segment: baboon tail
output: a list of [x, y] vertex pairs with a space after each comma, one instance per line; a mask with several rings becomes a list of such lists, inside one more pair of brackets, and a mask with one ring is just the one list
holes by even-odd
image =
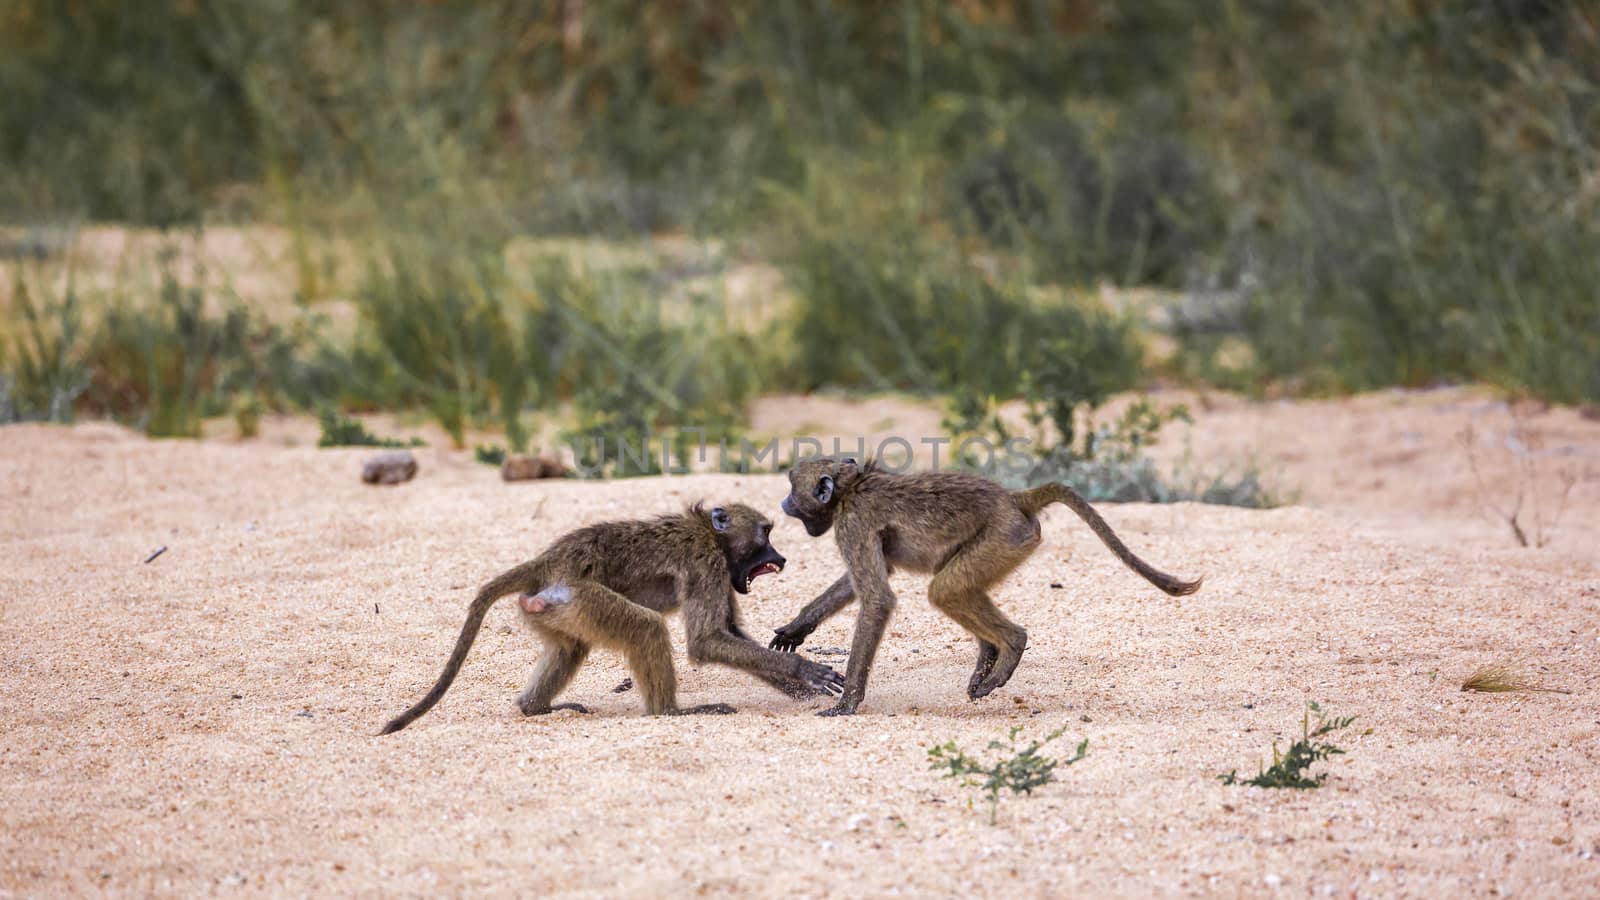
[[498, 599], [510, 593], [535, 588], [536, 573], [529, 564], [511, 570], [497, 577], [482, 587], [470, 605], [466, 619], [453, 650], [443, 670], [435, 684], [423, 698], [407, 710], [387, 723], [380, 734], [386, 735], [399, 731], [424, 714], [438, 702], [448, 690], [472, 646], [488, 611]]
[[1185, 581], [1154, 568], [1135, 555], [1118, 537], [1109, 525], [1087, 501], [1067, 484], [1052, 483], [1012, 494], [1019, 506], [1032, 516], [1051, 503], [1060, 502], [1073, 510], [1123, 563], [1169, 595], [1182, 596], [1195, 593], [1202, 586], [1203, 578]]

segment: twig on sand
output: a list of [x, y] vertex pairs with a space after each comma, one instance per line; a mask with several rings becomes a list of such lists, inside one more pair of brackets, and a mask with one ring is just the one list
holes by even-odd
[[168, 550], [167, 546], [163, 545], [156, 550], [143, 560], [144, 564], [149, 564]]

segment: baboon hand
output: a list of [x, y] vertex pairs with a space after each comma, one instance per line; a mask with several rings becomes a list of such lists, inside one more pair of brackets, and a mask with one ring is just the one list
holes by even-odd
[[800, 682], [817, 694], [834, 695], [842, 693], [844, 688], [844, 678], [830, 667], [807, 659], [801, 659], [798, 674]]
[[769, 644], [770, 649], [786, 652], [794, 652], [815, 629], [817, 625], [797, 620], [774, 630], [776, 635]]

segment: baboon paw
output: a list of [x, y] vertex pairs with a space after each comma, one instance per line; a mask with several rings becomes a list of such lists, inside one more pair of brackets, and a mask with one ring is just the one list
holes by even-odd
[[563, 710], [572, 711], [582, 714], [588, 714], [592, 712], [585, 706], [578, 703], [562, 703], [551, 705], [519, 705], [522, 715], [531, 717], [550, 714], [554, 712]]
[[1023, 647], [1013, 651], [1002, 654], [996, 662], [993, 669], [975, 688], [969, 691], [969, 699], [976, 700], [987, 696], [995, 690], [1007, 684], [1020, 661]]
[[785, 652], [795, 652], [809, 634], [816, 629], [814, 625], [796, 621], [774, 630], [775, 636], [769, 644], [769, 649]]
[[737, 709], [726, 703], [714, 703], [710, 704], [704, 704], [680, 710], [680, 715], [729, 715], [737, 713]]
[[632, 678], [625, 678], [612, 689], [612, 693], [623, 693], [629, 691], [635, 686]]
[[856, 714], [856, 704], [841, 702], [832, 707], [821, 711], [816, 714], [820, 717], [852, 716]]
[[992, 644], [980, 643], [979, 656], [973, 673], [969, 680], [967, 691], [969, 697], [974, 700], [978, 698], [977, 692], [983, 681], [989, 677], [993, 670], [999, 652]]
[[845, 678], [830, 667], [804, 659], [799, 675], [802, 682], [815, 692], [832, 696], [842, 694], [844, 689]]

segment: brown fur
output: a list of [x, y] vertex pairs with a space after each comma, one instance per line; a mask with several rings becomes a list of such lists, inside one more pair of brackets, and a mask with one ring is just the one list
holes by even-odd
[[552, 705], [596, 645], [622, 652], [649, 714], [726, 713], [734, 710], [722, 703], [683, 709], [676, 704], [676, 682], [664, 614], [682, 608], [691, 660], [738, 667], [796, 697], [838, 691], [843, 679], [829, 667], [761, 646], [743, 633], [735, 593], [745, 593], [754, 574], [784, 563], [768, 541], [772, 523], [749, 506], [734, 504], [708, 511], [697, 505], [684, 513], [650, 520], [609, 522], [582, 528], [563, 536], [538, 557], [485, 583], [473, 600], [454, 649], [435, 685], [418, 703], [388, 723], [382, 733], [397, 732], [428, 711], [444, 695], [462, 665], [490, 607], [501, 597], [518, 592], [522, 617], [542, 639], [545, 648], [518, 703], [525, 716], [565, 708], [588, 712], [578, 704]]
[[833, 529], [848, 571], [788, 624], [776, 631], [771, 647], [793, 651], [822, 622], [856, 599], [863, 601], [850, 653], [843, 696], [825, 715], [853, 714], [863, 698], [872, 663], [896, 601], [887, 579], [893, 568], [933, 574], [928, 593], [930, 603], [970, 632], [979, 641], [978, 659], [967, 689], [972, 700], [984, 697], [1008, 681], [1027, 646], [1027, 631], [1009, 620], [995, 605], [987, 592], [1030, 556], [1042, 540], [1038, 514], [1049, 503], [1060, 502], [1073, 509], [1125, 564], [1170, 595], [1187, 595], [1199, 589], [1201, 580], [1187, 582], [1155, 569], [1133, 554], [1088, 503], [1068, 486], [1057, 483], [1015, 493], [983, 477], [958, 473], [895, 474], [846, 458], [826, 457], [799, 461], [790, 471], [791, 492], [783, 504], [785, 512], [802, 520], [812, 537]]

